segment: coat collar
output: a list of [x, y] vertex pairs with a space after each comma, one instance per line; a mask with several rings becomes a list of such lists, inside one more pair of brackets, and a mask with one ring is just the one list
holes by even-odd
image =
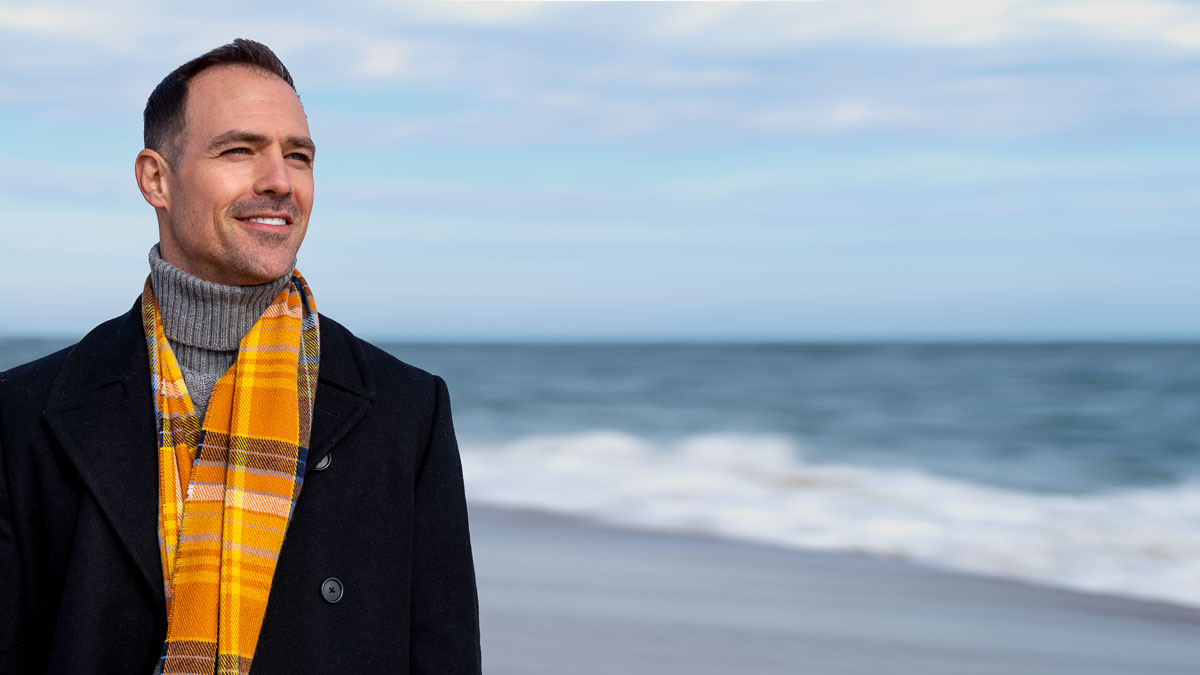
[[[151, 393], [149, 365], [139, 299], [128, 313], [98, 326], [74, 347], [52, 389], [44, 416], [83, 483], [105, 515], [160, 608], [165, 608], [158, 537], [158, 506], [157, 425]], [[337, 322], [322, 316], [320, 320], [321, 357], [307, 467], [309, 471], [358, 423], [375, 397], [375, 385], [359, 340]]]

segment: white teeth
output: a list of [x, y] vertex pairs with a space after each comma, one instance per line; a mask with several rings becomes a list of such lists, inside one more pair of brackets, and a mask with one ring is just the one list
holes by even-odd
[[286, 220], [282, 218], [252, 217], [243, 219], [243, 220], [272, 225], [287, 225]]

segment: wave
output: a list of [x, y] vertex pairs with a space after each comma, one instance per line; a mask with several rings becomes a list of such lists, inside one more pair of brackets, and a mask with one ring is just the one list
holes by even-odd
[[1200, 482], [1098, 495], [1054, 495], [1023, 492], [941, 477], [919, 471], [807, 462], [796, 442], [785, 436], [744, 434], [700, 435], [662, 444], [619, 432], [596, 431], [572, 434], [531, 436], [500, 444], [464, 444], [462, 452], [467, 491], [472, 501], [584, 516], [619, 525], [713, 535], [802, 549], [851, 552], [905, 559], [946, 568], [1200, 607]]

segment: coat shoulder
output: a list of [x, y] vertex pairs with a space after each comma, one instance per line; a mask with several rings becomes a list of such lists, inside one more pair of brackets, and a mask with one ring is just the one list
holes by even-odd
[[0, 417], [4, 422], [0, 428], [10, 429], [39, 422], [45, 409], [66, 394], [70, 394], [74, 381], [80, 379], [73, 373], [87, 368], [79, 368], [80, 364], [106, 364], [113, 363], [125, 325], [130, 319], [126, 314], [100, 324], [75, 344], [31, 362], [19, 365], [0, 373]]
[[76, 345], [72, 345], [51, 354], [0, 373], [0, 430], [8, 440], [14, 434], [24, 434], [40, 421], [54, 384], [58, 379]]
[[406, 383], [417, 388], [431, 388], [438, 377], [425, 370], [403, 361], [373, 344], [360, 339], [362, 348], [372, 366], [385, 381]]
[[375, 345], [358, 337], [337, 321], [321, 315], [322, 368], [325, 367], [326, 340], [340, 345], [329, 350], [334, 354], [350, 351], [361, 364], [364, 375], [364, 384], [376, 395], [428, 393], [431, 403], [441, 378], [425, 370], [403, 361]]
[[11, 397], [18, 400], [28, 400], [35, 399], [44, 401], [52, 385], [62, 370], [78, 343], [77, 343], [30, 362], [16, 366], [6, 371], [0, 372], [0, 400], [5, 400]]
[[0, 372], [0, 408], [35, 408], [39, 414], [63, 386], [62, 382], [66, 376], [81, 360], [96, 363], [107, 363], [116, 358], [122, 334], [131, 318], [127, 314], [109, 320], [95, 327], [77, 343], [35, 360]]

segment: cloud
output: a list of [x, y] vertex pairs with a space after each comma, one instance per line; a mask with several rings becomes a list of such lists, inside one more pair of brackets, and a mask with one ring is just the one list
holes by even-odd
[[963, 49], [993, 47], [1057, 38], [1105, 40], [1117, 38], [1190, 49], [1200, 46], [1193, 38], [1200, 22], [1200, 9], [1191, 3], [1160, 0], [976, 0], [968, 3], [949, 0], [881, 0], [872, 2], [868, 12], [861, 3], [845, 2], [801, 3], [769, 3], [769, 8], [752, 3], [689, 3], [687, 8], [664, 7], [648, 30], [665, 40], [698, 41], [718, 50], [777, 49], [787, 45], [845, 43], [880, 46], [913, 46]]
[[7, 194], [9, 198], [46, 203], [77, 203], [100, 204], [107, 207], [128, 205], [138, 200], [132, 172], [133, 153], [129, 153], [127, 165], [118, 170], [111, 166], [95, 167], [49, 162], [25, 158], [18, 160], [0, 156], [0, 195]]
[[[434, 2], [412, 3], [404, 7], [405, 12], [413, 16], [429, 20], [439, 20], [446, 23], [490, 26], [520, 24], [526, 24], [543, 17], [554, 10], [552, 2], [481, 1], [477, 0], [469, 2]], [[383, 6], [395, 7], [395, 4], [384, 2]]]
[[[1181, 3], [982, 0], [967, 2], [875, 1], [868, 12], [856, 3], [417, 3], [394, 6], [368, 2], [346, 3], [336, 10], [315, 6], [280, 17], [274, 6], [236, 6], [255, 35], [275, 47], [296, 74], [307, 104], [345, 99], [342, 118], [362, 135], [393, 143], [491, 143], [643, 141], [670, 144], [702, 142], [797, 142], [830, 134], [869, 136], [883, 131], [920, 137], [1002, 140], [1110, 132], [1131, 126], [1149, 133], [1191, 133], [1200, 121], [1200, 101], [1188, 83], [1199, 74], [1194, 49], [1200, 42], [1200, 8]], [[102, 12], [77, 3], [0, 9], [0, 31], [11, 46], [0, 55], [0, 108], [36, 117], [126, 118], [170, 65], [233, 37], [224, 9], [234, 4], [186, 8], [169, 21], [148, 3], [125, 0]], [[433, 99], [453, 102], [430, 113], [418, 103]], [[383, 102], [371, 109], [351, 105], [363, 96]]]
[[82, 7], [59, 8], [40, 6], [0, 7], [0, 30], [7, 32], [28, 33], [73, 37], [88, 36], [88, 26], [94, 26], [96, 21], [102, 18], [103, 13], [95, 9], [90, 10]]
[[748, 127], [769, 132], [806, 132], [810, 133], [843, 132], [873, 128], [904, 127], [915, 118], [921, 116], [921, 112], [892, 104], [862, 99], [846, 99], [818, 103], [802, 102], [790, 105], [778, 105], [748, 116], [746, 123]]
[[1031, 15], [1040, 19], [1052, 19], [1087, 29], [1099, 35], [1154, 44], [1168, 45], [1190, 49], [1200, 49], [1200, 8], [1172, 2], [1151, 1], [1104, 0], [1066, 3], [1055, 6], [1046, 6], [1030, 11]]
[[455, 55], [434, 41], [390, 38], [363, 41], [357, 48], [358, 55], [352, 71], [355, 76], [368, 79], [403, 80], [428, 80], [441, 76], [452, 75], [460, 66]]

